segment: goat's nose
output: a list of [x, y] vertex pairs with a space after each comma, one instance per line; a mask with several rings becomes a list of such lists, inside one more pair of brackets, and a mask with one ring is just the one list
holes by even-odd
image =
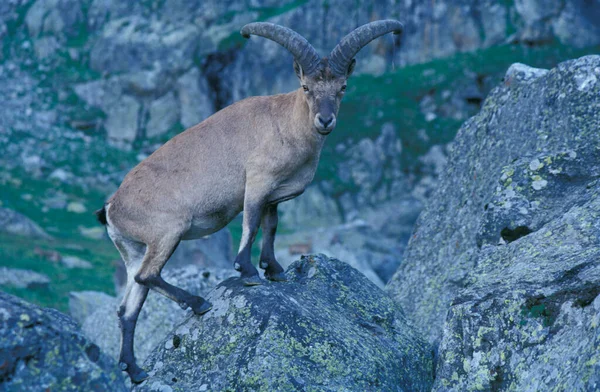
[[319, 114], [318, 119], [321, 125], [325, 128], [326, 128], [333, 122], [334, 116], [332, 115], [328, 116], [330, 117], [325, 118]]

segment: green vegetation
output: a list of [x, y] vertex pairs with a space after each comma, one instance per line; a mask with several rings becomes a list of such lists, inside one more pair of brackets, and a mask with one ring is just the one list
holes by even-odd
[[[92, 212], [103, 204], [104, 195], [98, 191], [90, 191], [54, 182], [35, 180], [26, 175], [13, 176], [0, 178], [2, 193], [1, 205], [23, 213], [43, 227], [54, 238], [50, 240], [39, 240], [0, 234], [0, 266], [30, 270], [44, 274], [51, 278], [52, 282], [47, 288], [21, 289], [2, 286], [2, 290], [22, 297], [32, 302], [66, 311], [68, 306], [68, 295], [69, 291], [88, 290], [96, 290], [114, 294], [114, 289], [112, 275], [114, 271], [114, 261], [120, 259], [117, 251], [108, 241], [89, 238], [82, 234], [81, 229], [99, 227]], [[51, 256], [56, 252], [63, 256], [75, 256], [88, 261], [93, 265], [93, 269], [67, 268]], [[67, 203], [74, 202], [81, 203], [88, 211], [81, 213], [70, 212], [65, 208], [48, 208], [44, 200], [60, 199]]]

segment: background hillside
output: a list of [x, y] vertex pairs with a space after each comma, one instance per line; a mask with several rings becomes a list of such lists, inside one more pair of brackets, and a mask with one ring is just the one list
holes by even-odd
[[[480, 104], [514, 61], [549, 69], [564, 60], [600, 51], [600, 3], [581, 0], [457, 1], [413, 2], [409, 0], [389, 2], [295, 1], [279, 2], [264, 0], [243, 1], [125, 0], [7, 0], [0, 4], [0, 260], [2, 290], [40, 304], [66, 310], [69, 291], [96, 290], [114, 294], [118, 255], [91, 213], [114, 191], [127, 171], [171, 137], [231, 103], [248, 96], [286, 92], [298, 87], [289, 53], [271, 41], [255, 38], [245, 42], [237, 32], [243, 24], [259, 20], [283, 24], [301, 33], [325, 56], [343, 35], [365, 22], [390, 17], [406, 23], [403, 38], [384, 37], [367, 46], [358, 56], [357, 75], [350, 79], [335, 132], [328, 139], [314, 184], [303, 196], [283, 206], [280, 249], [290, 258], [292, 245], [302, 245], [314, 251], [329, 250], [341, 259], [341, 252], [368, 251], [370, 256], [360, 270], [380, 285], [386, 283], [401, 262], [402, 253], [424, 202], [436, 188], [448, 148], [461, 124], [480, 110]], [[229, 225], [235, 247], [240, 230], [238, 220]], [[319, 243], [315, 233], [328, 232], [327, 243]], [[29, 271], [27, 277], [17, 274], [14, 269]]]

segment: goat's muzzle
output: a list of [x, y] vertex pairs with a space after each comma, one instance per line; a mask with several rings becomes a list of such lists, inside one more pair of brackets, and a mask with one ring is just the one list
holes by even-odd
[[336, 125], [336, 117], [332, 112], [328, 117], [322, 116], [319, 112], [314, 119], [314, 125], [318, 132], [322, 135], [327, 135], [332, 132]]

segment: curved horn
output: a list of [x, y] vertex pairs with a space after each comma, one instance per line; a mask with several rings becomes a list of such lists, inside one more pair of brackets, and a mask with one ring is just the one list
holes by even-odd
[[305, 74], [309, 75], [316, 71], [319, 66], [320, 61], [320, 57], [313, 47], [303, 36], [288, 28], [271, 23], [263, 22], [257, 22], [245, 25], [240, 32], [245, 38], [249, 38], [251, 34], [261, 36], [271, 40], [281, 45], [291, 52], [295, 59], [301, 66]]
[[393, 20], [382, 20], [369, 23], [359, 27], [344, 37], [336, 47], [331, 52], [329, 60], [329, 65], [333, 73], [339, 76], [345, 76], [351, 61], [358, 52], [371, 41], [381, 36], [391, 32], [395, 34], [401, 34], [404, 26], [399, 21]]

